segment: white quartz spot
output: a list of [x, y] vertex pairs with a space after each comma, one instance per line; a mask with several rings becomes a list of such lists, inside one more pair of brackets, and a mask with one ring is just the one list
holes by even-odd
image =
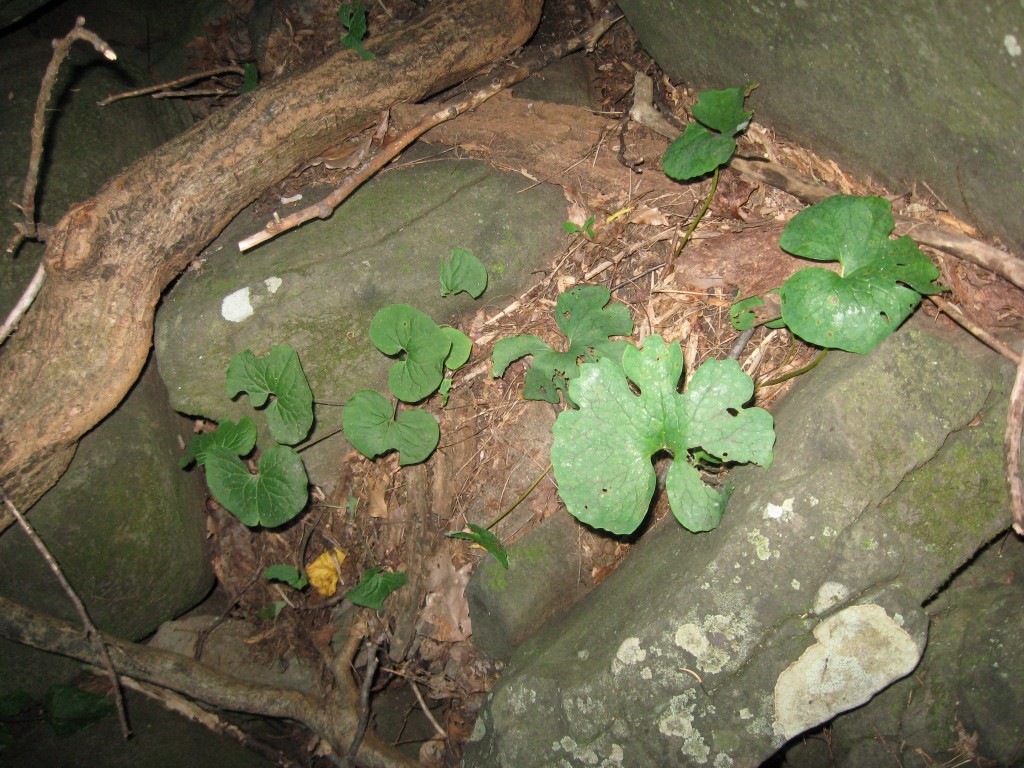
[[221, 308], [221, 313], [226, 321], [238, 323], [242, 322], [253, 315], [254, 310], [250, 300], [250, 291], [249, 287], [245, 287], [234, 292], [224, 297]]
[[269, 294], [275, 294], [282, 284], [281, 278], [274, 276], [263, 281], [267, 288]]
[[909, 674], [917, 666], [921, 651], [912, 637], [877, 604], [852, 606], [821, 622], [814, 630], [815, 644], [810, 647], [778, 677], [774, 691], [775, 719], [787, 740], [865, 702], [893, 682]]

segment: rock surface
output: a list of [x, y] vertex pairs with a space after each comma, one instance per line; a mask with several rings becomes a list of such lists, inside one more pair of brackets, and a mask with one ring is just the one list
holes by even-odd
[[[310, 223], [241, 256], [236, 242], [263, 227], [267, 217], [246, 209], [204, 253], [196, 269], [182, 277], [166, 298], [157, 315], [156, 348], [161, 373], [177, 411], [221, 421], [252, 414], [259, 424], [263, 415], [253, 411], [244, 395], [232, 403], [225, 394], [225, 373], [231, 357], [248, 348], [261, 357], [275, 344], [289, 344], [297, 350], [315, 398], [342, 404], [357, 390], [369, 388], [386, 391], [388, 367], [393, 363], [372, 345], [367, 332], [377, 310], [391, 303], [408, 303], [430, 315], [439, 324], [451, 324], [485, 307], [491, 315], [518, 296], [564, 243], [565, 201], [560, 189], [535, 183], [520, 174], [495, 171], [482, 162], [437, 158], [383, 174], [368, 183], [327, 220]], [[438, 268], [455, 247], [468, 249], [483, 261], [489, 272], [489, 287], [478, 302], [463, 294], [441, 298]], [[338, 457], [350, 448], [340, 433], [302, 452], [311, 482], [329, 491], [333, 486]], [[342, 408], [319, 406], [311, 441], [339, 429]], [[316, 189], [298, 203], [282, 208], [283, 215], [316, 199]]]
[[763, 0], [695, 4], [672, 0], [623, 0], [619, 5], [647, 50], [672, 78], [703, 89], [761, 83], [748, 102], [758, 121], [773, 126], [780, 135], [836, 157], [847, 171], [871, 173], [902, 192], [915, 181], [922, 181], [959, 214], [1021, 248], [1024, 244], [1024, 222], [1019, 214], [1024, 191], [1024, 147], [1019, 138], [1020, 94], [1024, 89], [1024, 20], [1018, 0], [997, 0], [978, 7], [966, 2], [940, 6], [926, 0], [897, 3], [880, 0], [839, 5]]
[[929, 619], [921, 607], [974, 552], [1009, 523], [1001, 457], [1009, 370], [973, 345], [965, 346], [915, 325], [901, 330], [865, 358], [833, 352], [776, 411], [777, 448], [772, 468], [741, 467], [731, 475], [736, 488], [719, 529], [697, 536], [685, 532], [671, 517], [657, 524], [606, 583], [517, 649], [483, 711], [465, 755], [465, 765], [477, 767], [758, 765], [794, 736], [864, 702], [915, 667], [926, 644]]

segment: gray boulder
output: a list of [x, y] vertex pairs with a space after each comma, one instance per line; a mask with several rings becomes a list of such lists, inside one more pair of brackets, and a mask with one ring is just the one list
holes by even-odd
[[[425, 312], [440, 324], [451, 324], [485, 307], [491, 315], [513, 301], [564, 244], [565, 201], [558, 187], [535, 184], [519, 174], [495, 171], [482, 162], [440, 158], [396, 169], [370, 181], [327, 220], [310, 223], [245, 254], [238, 254], [237, 241], [261, 229], [270, 213], [248, 209], [238, 216], [171, 290], [157, 314], [155, 340], [160, 371], [177, 411], [221, 421], [251, 415], [261, 424], [262, 413], [254, 413], [245, 395], [231, 402], [225, 392], [225, 372], [232, 356], [248, 348], [261, 357], [274, 345], [289, 344], [296, 349], [316, 399], [342, 404], [357, 390], [369, 388], [387, 392], [387, 371], [393, 361], [376, 350], [367, 336], [372, 318], [382, 306], [405, 302]], [[489, 270], [489, 286], [479, 302], [464, 294], [440, 297], [439, 265], [457, 247], [471, 250]], [[302, 453], [311, 482], [329, 490], [333, 487], [338, 459], [350, 447], [339, 432]], [[340, 429], [342, 408], [317, 405], [312, 442]], [[282, 216], [327, 194], [325, 189], [306, 190], [303, 200], [282, 208]]]
[[647, 50], [671, 77], [703, 89], [761, 83], [748, 102], [758, 121], [773, 126], [781, 135], [839, 159], [846, 170], [870, 174], [902, 191], [921, 180], [960, 215], [1021, 248], [1024, 244], [1024, 221], [1019, 214], [1024, 180], [1024, 146], [1016, 129], [1020, 118], [1020, 94], [1024, 89], [1024, 24], [1019, 0], [996, 0], [977, 6], [969, 3], [939, 4], [923, 0], [896, 3], [880, 0], [853, 3], [767, 2], [756, 0], [722, 3], [668, 4], [659, 0], [622, 0], [619, 5]]
[[776, 458], [771, 468], [743, 467], [731, 474], [736, 487], [720, 528], [702, 535], [688, 534], [669, 516], [644, 537], [621, 568], [590, 595], [518, 648], [480, 715], [464, 763], [475, 768], [551, 766], [757, 766], [793, 737], [863, 703], [916, 668], [927, 641], [929, 619], [921, 607], [975, 551], [1008, 525], [1007, 498], [1002, 473], [1002, 437], [1011, 370], [975, 345], [955, 343], [936, 331], [907, 326], [866, 357], [833, 352], [776, 410]]

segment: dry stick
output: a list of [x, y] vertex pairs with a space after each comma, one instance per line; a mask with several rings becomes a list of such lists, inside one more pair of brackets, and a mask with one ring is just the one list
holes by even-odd
[[[244, 77], [244, 67], [230, 66], [210, 70], [186, 76], [170, 81], [151, 86], [131, 90], [109, 96], [97, 102], [97, 106], [105, 106], [120, 100], [160, 92], [170, 92], [179, 86], [224, 74], [236, 74]], [[177, 92], [159, 95], [153, 98], [164, 98], [177, 95], [184, 95]], [[191, 95], [188, 91], [184, 93]]]
[[[111, 47], [94, 33], [84, 28], [85, 19], [79, 16], [72, 30], [62, 39], [52, 41], [54, 51], [41, 83], [31, 130], [31, 147], [28, 168], [23, 188], [21, 205], [16, 206], [22, 211], [22, 221], [15, 223], [15, 233], [6, 246], [6, 252], [12, 255], [25, 239], [40, 239], [40, 232], [35, 217], [35, 200], [38, 184], [46, 125], [46, 108], [52, 96], [60, 66], [68, 55], [72, 44], [77, 40], [84, 40], [92, 44], [97, 51], [110, 61], [116, 60], [117, 56]], [[0, 345], [7, 338], [36, 297], [45, 279], [45, 270], [42, 261], [28, 286], [0, 329]]]
[[620, 17], [599, 21], [584, 33], [549, 50], [536, 52], [531, 56], [524, 56], [521, 64], [511, 66], [509, 70], [466, 98], [429, 116], [405, 133], [381, 148], [380, 152], [360, 165], [344, 182], [320, 202], [282, 218], [277, 216], [265, 225], [264, 229], [245, 238], [238, 243], [239, 251], [244, 252], [285, 232], [314, 219], [328, 219], [334, 210], [360, 186], [394, 159], [425, 132], [478, 106], [502, 90], [516, 84], [554, 60], [583, 47], [590, 49], [597, 41]]
[[1021, 358], [1012, 348], [979, 326], [967, 317], [960, 308], [936, 295], [926, 297], [951, 319], [960, 325], [985, 344], [1017, 365]]
[[1024, 483], [1022, 479], [1020, 467], [1021, 459], [1021, 439], [1024, 426], [1024, 354], [1021, 354], [1016, 373], [1015, 381], [1011, 392], [1004, 443], [1007, 463], [1007, 480], [1009, 489], [1014, 532], [1024, 537]]
[[440, 738], [443, 740], [448, 740], [448, 734], [440, 725], [434, 717], [426, 703], [414, 679], [409, 679], [409, 683], [422, 710]]
[[302, 766], [273, 747], [259, 740], [232, 724], [174, 691], [139, 681], [129, 677], [121, 677], [122, 682], [125, 686], [142, 694], [158, 702], [165, 708], [202, 725], [214, 733], [232, 738], [244, 747], [283, 768], [302, 768]]
[[368, 658], [364, 681], [360, 693], [359, 705], [360, 713], [357, 730], [354, 736], [347, 754], [341, 764], [346, 767], [355, 765], [355, 759], [360, 745], [367, 729], [370, 713], [369, 699], [374, 676], [379, 662], [378, 653], [380, 643], [379, 640], [370, 643], [368, 647]]
[[52, 554], [27, 520], [20, 512], [7, 495], [5, 489], [0, 484], [0, 499], [9, 512], [17, 521], [46, 562], [64, 591], [71, 601], [80, 618], [86, 636], [102, 660], [103, 666], [111, 683], [123, 735], [126, 740], [131, 737], [131, 731], [129, 726], [120, 684], [106, 646], [97, 628], [90, 618], [82, 601], [64, 575], [61, 568]]

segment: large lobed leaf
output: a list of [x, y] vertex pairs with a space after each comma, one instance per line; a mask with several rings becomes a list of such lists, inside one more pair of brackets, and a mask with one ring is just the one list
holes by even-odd
[[245, 525], [275, 527], [288, 522], [302, 510], [308, 500], [308, 479], [301, 459], [294, 449], [283, 445], [274, 445], [261, 455], [258, 465], [258, 474], [253, 475], [231, 448], [215, 447], [207, 450], [205, 461], [208, 485], [214, 498]]
[[408, 305], [394, 304], [382, 308], [371, 321], [370, 337], [377, 349], [388, 356], [406, 355], [391, 366], [388, 377], [389, 387], [393, 395], [404, 402], [412, 403], [420, 401], [436, 391], [443, 378], [444, 363], [452, 348], [452, 342], [428, 315]]
[[576, 377], [579, 372], [579, 361], [594, 362], [605, 357], [618, 366], [625, 349], [630, 346], [626, 340], [611, 340], [611, 336], [630, 335], [633, 330], [633, 323], [628, 307], [618, 302], [610, 302], [611, 294], [606, 286], [586, 285], [577, 287], [558, 296], [555, 310], [556, 322], [569, 341], [566, 351], [560, 352], [551, 348], [541, 339], [530, 334], [499, 340], [495, 345], [492, 355], [492, 376], [500, 377], [511, 362], [528, 355], [534, 358], [524, 381], [523, 398], [558, 403], [558, 391], [567, 395], [567, 381]]
[[[666, 477], [666, 487], [673, 514], [688, 530], [705, 531], [717, 527], [728, 495], [705, 486], [692, 462], [691, 451], [699, 450], [723, 460], [771, 465], [774, 440], [773, 419], [764, 409], [743, 407], [753, 394], [753, 384], [734, 361], [707, 361], [695, 374], [687, 391], [681, 395], [677, 389], [683, 368], [682, 353], [677, 341], [667, 345], [658, 335], [647, 338], [641, 351], [629, 345], [622, 358], [622, 371], [608, 359], [581, 366], [580, 376], [569, 384], [571, 396], [581, 408], [561, 413], [555, 423], [552, 462], [560, 494], [570, 512], [583, 522], [621, 535], [633, 532], [646, 516], [656, 483], [651, 457], [660, 450], [668, 450], [674, 458]], [[640, 389], [639, 396], [632, 391], [626, 376]]]

